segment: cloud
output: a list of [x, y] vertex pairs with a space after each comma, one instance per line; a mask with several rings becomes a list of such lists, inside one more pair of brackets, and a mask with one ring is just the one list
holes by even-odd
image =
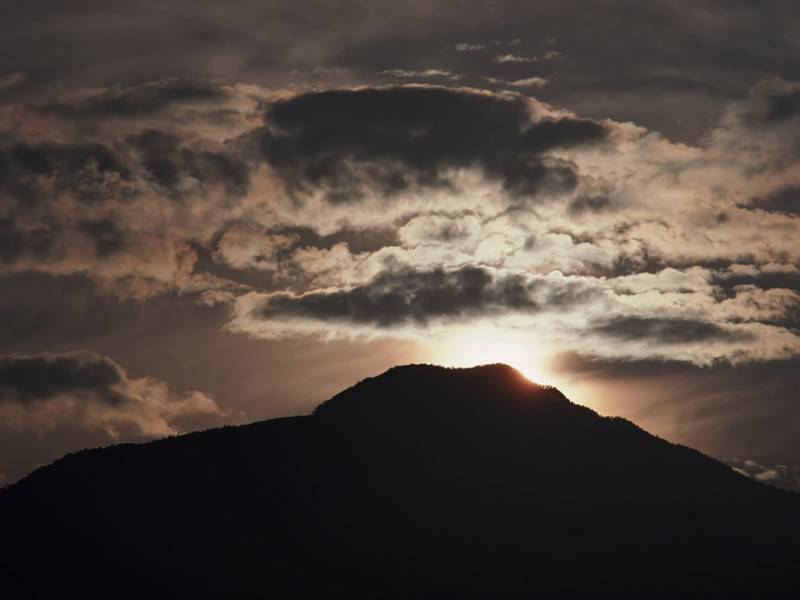
[[0, 156], [3, 166], [4, 175], [2, 183], [3, 188], [18, 196], [34, 201], [38, 196], [34, 177], [61, 176], [63, 184], [69, 186], [82, 198], [88, 201], [95, 199], [103, 189], [103, 184], [114, 179], [125, 181], [130, 178], [130, 171], [109, 147], [100, 143], [77, 144], [37, 143], [33, 144], [19, 142], [4, 150]]
[[771, 124], [784, 122], [800, 115], [800, 90], [793, 89], [788, 91], [783, 91], [768, 95], [769, 108], [764, 118], [764, 121]]
[[[428, 64], [434, 55], [439, 68], [474, 76], [503, 74], [484, 70], [509, 67], [475, 59], [477, 53], [453, 51], [457, 44], [494, 46], [493, 41], [509, 45], [523, 37], [511, 50], [520, 55], [541, 55], [556, 42], [564, 57], [559, 66], [560, 84], [547, 101], [582, 112], [634, 121], [683, 140], [700, 136], [720, 107], [768, 72], [797, 73], [795, 6], [786, 0], [774, 1], [769, 11], [756, 11], [746, 2], [725, 7], [724, 19], [716, 2], [700, 0], [689, 7], [672, 2], [643, 4], [632, 0], [619, 0], [612, 20], [603, 4], [580, 7], [552, 0], [525, 4], [511, 0], [490, 3], [467, 0], [456, 11], [447, 3], [418, 4], [374, 0], [368, 9], [358, 4], [338, 5], [318, 0], [309, 0], [310, 19], [294, 12], [292, 3], [279, 1], [265, 5], [249, 0], [232, 0], [223, 16], [219, 6], [176, 0], [166, 9], [154, 5], [136, 9], [119, 0], [110, 0], [102, 5], [90, 4], [77, 8], [61, 1], [43, 16], [32, 6], [19, 7], [0, 24], [4, 52], [0, 54], [0, 73], [23, 70], [34, 84], [105, 86], [125, 80], [148, 81], [179, 73], [201, 78], [270, 82], [269, 86], [306, 85], [319, 65], [348, 70], [354, 83], [372, 84], [374, 73], [401, 56], [406, 69]], [[659, 43], [636, 32], [661, 30]], [[575, 26], [576, 19], [591, 25], [592, 36], [585, 35], [585, 28]], [[73, 57], [104, 57], [102, 61], [77, 60]], [[31, 49], [28, 39], [47, 40]], [[763, 31], [774, 33], [765, 41]]]
[[21, 84], [26, 81], [27, 77], [25, 73], [20, 71], [15, 71], [4, 75], [0, 75], [0, 92], [7, 89]]
[[670, 359], [602, 358], [591, 355], [591, 345], [587, 343], [581, 353], [571, 352], [556, 355], [549, 365], [549, 370], [561, 390], [574, 401], [586, 403], [602, 414], [623, 416], [632, 420], [644, 428], [677, 443], [688, 444], [735, 467], [745, 469], [743, 458], [734, 460], [730, 457], [756, 457], [763, 467], [754, 472], [776, 469], [776, 464], [796, 465], [789, 460], [800, 453], [800, 422], [785, 417], [797, 411], [797, 376], [800, 360], [747, 361], [733, 365], [723, 360], [701, 366]]
[[381, 330], [389, 332], [397, 328], [412, 336], [414, 332], [431, 328], [441, 332], [451, 325], [489, 317], [505, 318], [510, 314], [533, 314], [564, 311], [591, 301], [597, 293], [578, 282], [561, 278], [542, 278], [500, 273], [486, 268], [465, 267], [451, 271], [399, 269], [383, 271], [367, 283], [337, 290], [329, 289], [298, 294], [282, 293], [243, 296], [235, 308], [235, 316], [228, 327], [233, 331], [254, 333], [263, 337], [284, 337], [288, 335], [304, 335], [315, 330], [315, 323], [326, 323], [325, 334], [335, 337], [378, 334]]
[[373, 323], [380, 326], [388, 327], [409, 322], [424, 325], [432, 318], [456, 318], [497, 309], [535, 310], [537, 306], [521, 278], [510, 278], [497, 282], [493, 281], [491, 274], [484, 269], [467, 268], [449, 273], [439, 270], [424, 272], [403, 271], [395, 273], [383, 273], [366, 285], [347, 290], [327, 293], [312, 293], [299, 296], [278, 295], [270, 297], [260, 314], [267, 319], [274, 316], [300, 317], [360, 323]]
[[719, 293], [729, 297], [734, 297], [739, 293], [747, 293], [757, 290], [783, 290], [790, 293], [786, 298], [791, 298], [791, 292], [800, 292], [800, 268], [790, 263], [770, 263], [759, 265], [734, 263], [724, 269], [714, 272], [711, 280]]
[[66, 190], [78, 201], [86, 203], [98, 203], [121, 199], [133, 200], [149, 191], [161, 191], [173, 197], [197, 191], [200, 186], [219, 186], [230, 194], [242, 195], [246, 192], [249, 180], [249, 169], [242, 160], [222, 150], [196, 149], [173, 135], [153, 130], [147, 130], [113, 144], [115, 148], [100, 143], [74, 144], [41, 143], [33, 144], [19, 142], [4, 149], [0, 148], [0, 161], [4, 167], [0, 187], [19, 201], [44, 202], [55, 193], [63, 196]]
[[800, 214], [800, 186], [787, 186], [773, 191], [764, 198], [754, 199], [744, 206], [753, 209], [758, 209], [770, 212], [784, 213], [789, 214]]
[[[227, 330], [272, 337], [288, 334], [441, 337], [471, 327], [533, 333], [562, 350], [577, 341], [596, 344], [600, 355], [671, 358], [707, 364], [716, 360], [770, 360], [794, 355], [800, 343], [797, 239], [800, 225], [790, 208], [800, 156], [793, 152], [800, 118], [790, 114], [774, 125], [775, 98], [792, 97], [796, 84], [773, 78], [760, 83], [729, 107], [699, 146], [676, 144], [636, 124], [584, 118], [519, 93], [426, 85], [268, 90], [251, 85], [169, 80], [64, 92], [52, 101], [9, 105], [26, 118], [0, 142], [0, 271], [86, 276], [105, 294], [142, 301], [169, 294], [184, 294], [204, 305], [233, 310]], [[561, 306], [558, 318], [547, 321], [543, 311], [521, 311], [492, 296], [495, 285], [517, 278], [527, 284], [548, 279], [555, 290], [560, 278], [589, 292], [584, 303]], [[485, 305], [443, 304], [440, 314], [419, 308], [426, 284], [446, 295], [459, 289], [457, 277], [470, 269], [490, 275]], [[368, 304], [384, 291], [387, 300], [406, 307], [384, 318]], [[368, 308], [335, 314], [322, 309], [334, 301]], [[541, 306], [550, 306], [543, 283], [530, 297]], [[439, 270], [450, 287], [424, 278]], [[269, 318], [258, 309], [274, 300]]]
[[743, 459], [728, 458], [723, 461], [736, 471], [745, 476], [766, 484], [781, 488], [800, 492], [800, 466], [781, 464], [763, 464], [757, 461], [750, 459], [741, 460]]
[[182, 288], [188, 282], [197, 259], [194, 240], [211, 238], [218, 226], [210, 217], [226, 219], [226, 214], [241, 212], [235, 202], [249, 194], [252, 165], [243, 149], [219, 137], [218, 124], [236, 134], [244, 119], [230, 116], [252, 110], [256, 102], [248, 90], [205, 82], [183, 83], [161, 81], [136, 86], [68, 93], [56, 103], [14, 108], [25, 113], [20, 128], [0, 141], [0, 269], [7, 272], [33, 269], [56, 274], [83, 273], [93, 279], [101, 289], [124, 298], [142, 299]]
[[437, 69], [429, 68], [431, 69], [417, 70], [395, 69], [384, 70], [380, 72], [380, 74], [392, 76], [398, 78], [405, 79], [438, 77], [453, 80], [457, 80], [461, 78], [461, 75], [454, 74], [447, 70]]
[[569, 204], [568, 209], [572, 214], [581, 214], [587, 212], [592, 212], [597, 213], [612, 209], [613, 207], [611, 199], [607, 195], [598, 194], [596, 195], [585, 195], [577, 197]]
[[501, 64], [506, 63], [529, 63], [536, 62], [540, 59], [534, 56], [531, 57], [527, 56], [522, 56], [508, 53], [495, 56], [494, 61]]
[[131, 378], [120, 365], [108, 358], [88, 351], [77, 351], [63, 354], [7, 355], [0, 356], [0, 412], [3, 416], [0, 428], [3, 432], [22, 430], [41, 434], [64, 427], [75, 427], [89, 431], [102, 431], [112, 439], [128, 439], [147, 438], [176, 434], [194, 425], [220, 423], [228, 416], [209, 396], [197, 391], [179, 395], [172, 393], [163, 382], [149, 377]]
[[533, 77], [516, 80], [509, 80], [492, 77], [484, 77], [485, 80], [495, 85], [502, 86], [508, 86], [516, 88], [524, 88], [539, 89], [544, 87], [550, 83], [548, 79], [540, 77]]
[[24, 403], [45, 399], [66, 392], [95, 390], [105, 394], [108, 404], [117, 404], [121, 402], [116, 393], [109, 386], [122, 382], [124, 377], [118, 365], [103, 357], [80, 354], [58, 356], [4, 356], [0, 362], [0, 381], [3, 387], [3, 399], [7, 402], [11, 399]]
[[429, 86], [394, 86], [385, 88], [335, 90], [302, 94], [276, 102], [270, 107], [262, 145], [265, 158], [293, 191], [309, 193], [321, 189], [330, 202], [345, 202], [356, 200], [371, 192], [388, 195], [412, 188], [453, 186], [452, 170], [478, 167], [489, 177], [500, 181], [510, 193], [532, 195], [546, 187], [568, 191], [576, 186], [575, 170], [568, 162], [546, 157], [547, 151], [598, 143], [606, 140], [607, 128], [598, 122], [565, 115], [537, 114], [534, 106], [523, 96]]
[[541, 77], [532, 77], [528, 78], [511, 81], [508, 84], [514, 87], [521, 88], [541, 88], [547, 85], [550, 82], [546, 79]]
[[278, 268], [278, 256], [284, 251], [296, 245], [299, 239], [299, 235], [291, 233], [268, 233], [254, 224], [235, 224], [225, 231], [218, 240], [214, 256], [218, 260], [223, 261], [231, 267], [239, 269], [250, 268], [262, 270], [274, 270]]
[[674, 318], [640, 317], [636, 316], [620, 316], [595, 325], [594, 331], [602, 335], [625, 340], [650, 340], [663, 344], [681, 344], [708, 341], [752, 341], [753, 335], [723, 327], [714, 323], [697, 320]]
[[141, 231], [124, 230], [120, 224], [108, 219], [80, 219], [66, 227], [58, 222], [21, 227], [13, 220], [0, 218], [0, 268], [13, 272], [33, 270], [54, 274], [87, 273], [95, 280], [101, 290], [121, 298], [144, 299], [181, 287], [189, 281], [197, 256], [189, 244], [183, 240]]
[[230, 99], [230, 93], [225, 87], [206, 81], [183, 81], [176, 79], [165, 79], [132, 86], [118, 86], [82, 94], [64, 101], [42, 103], [37, 108], [40, 112], [72, 117], [151, 116], [179, 104], [181, 107], [213, 104], [221, 105]]
[[249, 185], [249, 167], [242, 159], [224, 151], [204, 150], [196, 150], [174, 136], [150, 130], [128, 139], [132, 151], [136, 153], [141, 168], [147, 178], [171, 195], [178, 195], [196, 192], [196, 185], [219, 185], [230, 195], [239, 197], [245, 194]]
[[459, 52], [474, 52], [483, 50], [486, 46], [484, 44], [474, 43], [459, 42], [454, 45], [454, 49]]
[[[86, 350], [58, 353], [0, 354], [0, 472], [5, 474], [7, 483], [13, 482], [37, 467], [78, 449], [124, 442], [138, 442], [241, 421], [244, 415], [239, 411], [222, 409], [210, 395], [198, 391], [176, 392], [163, 381], [149, 376], [133, 377], [118, 363], [106, 356]], [[87, 317], [85, 325], [91, 328], [95, 319]], [[101, 319], [109, 320], [110, 315], [101, 315]]]

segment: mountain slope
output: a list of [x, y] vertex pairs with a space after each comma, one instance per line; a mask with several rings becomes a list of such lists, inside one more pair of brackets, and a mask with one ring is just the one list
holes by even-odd
[[459, 370], [418, 365], [394, 368], [338, 394], [310, 415], [208, 431], [141, 445], [123, 445], [69, 455], [0, 494], [0, 526], [4, 532], [0, 590], [14, 588], [18, 597], [61, 597], [66, 589], [84, 597], [343, 597], [393, 598], [600, 597], [757, 597], [787, 593], [800, 583], [795, 563], [800, 539], [800, 497], [752, 482], [703, 454], [653, 437], [625, 420], [602, 417], [569, 401], [555, 389], [536, 386], [503, 364]]

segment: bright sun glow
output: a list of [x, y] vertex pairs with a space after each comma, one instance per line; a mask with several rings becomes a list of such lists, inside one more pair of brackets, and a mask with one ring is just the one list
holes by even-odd
[[459, 367], [468, 367], [491, 363], [504, 363], [512, 366], [533, 382], [543, 385], [553, 385], [552, 377], [548, 371], [544, 354], [541, 348], [532, 343], [517, 339], [490, 335], [481, 331], [469, 334], [463, 334], [452, 340], [435, 344], [431, 348], [431, 361], [444, 366]]

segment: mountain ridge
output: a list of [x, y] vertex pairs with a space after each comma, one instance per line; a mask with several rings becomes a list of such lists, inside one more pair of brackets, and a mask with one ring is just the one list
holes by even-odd
[[[0, 493], [0, 524], [8, 534], [1, 554], [0, 575], [20, 588], [30, 584], [33, 598], [53, 596], [53, 582], [68, 583], [92, 599], [113, 588], [117, 597], [139, 597], [157, 585], [159, 598], [185, 594], [205, 598], [228, 598], [345, 596], [358, 598], [525, 597], [540, 595], [571, 598], [678, 597], [706, 589], [712, 597], [755, 597], [766, 592], [782, 593], [800, 582], [793, 565], [800, 537], [800, 496], [754, 482], [695, 450], [657, 438], [627, 420], [603, 416], [570, 401], [555, 388], [532, 383], [511, 367], [493, 364], [464, 370], [409, 364], [358, 382], [320, 405], [312, 414], [205, 431], [143, 444], [118, 445], [69, 455]], [[53, 575], [52, 582], [34, 577], [40, 565]], [[573, 568], [585, 574], [585, 581], [569, 575]], [[635, 571], [620, 577], [620, 563]]]

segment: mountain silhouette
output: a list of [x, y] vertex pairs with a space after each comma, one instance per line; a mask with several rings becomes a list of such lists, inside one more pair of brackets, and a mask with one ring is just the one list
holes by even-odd
[[800, 582], [800, 495], [764, 486], [693, 450], [652, 436], [626, 420], [601, 416], [566, 399], [557, 389], [535, 385], [505, 364], [462, 369], [413, 364], [395, 368], [339, 393], [309, 415], [218, 429], [136, 445], [128, 444], [70, 454], [0, 493], [0, 592], [8, 598], [749, 598], [796, 597]]

